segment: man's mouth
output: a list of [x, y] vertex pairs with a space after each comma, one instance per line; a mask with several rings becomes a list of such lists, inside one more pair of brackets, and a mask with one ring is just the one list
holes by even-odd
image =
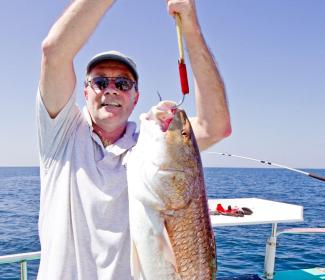
[[102, 103], [101, 106], [104, 107], [109, 106], [118, 107], [122, 107], [121, 104], [120, 104], [117, 102], [112, 101], [110, 102]]

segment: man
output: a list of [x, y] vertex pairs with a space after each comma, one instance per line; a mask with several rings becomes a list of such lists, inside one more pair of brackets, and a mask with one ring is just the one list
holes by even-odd
[[[131, 279], [130, 270], [130, 246], [127, 186], [125, 166], [128, 152], [136, 143], [135, 124], [127, 121], [138, 100], [139, 94], [137, 83], [138, 75], [135, 63], [125, 55], [114, 51], [102, 53], [94, 57], [88, 64], [84, 93], [87, 105], [82, 113], [75, 104], [75, 88], [76, 80], [73, 64], [74, 57], [90, 36], [104, 13], [112, 7], [114, 0], [74, 0], [53, 26], [42, 45], [43, 52], [38, 96], [37, 101], [40, 155], [41, 185], [39, 228], [42, 255], [37, 279]], [[224, 87], [212, 56], [207, 47], [201, 32], [196, 13], [194, 0], [167, 0], [169, 14], [179, 13], [182, 21], [183, 32], [195, 78], [195, 84], [197, 115], [191, 121], [200, 149], [205, 149], [230, 134], [230, 122]]]

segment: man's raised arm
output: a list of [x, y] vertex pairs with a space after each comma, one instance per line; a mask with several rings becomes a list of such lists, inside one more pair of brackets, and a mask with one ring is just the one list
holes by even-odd
[[183, 34], [190, 60], [191, 66], [195, 80], [195, 92], [197, 117], [191, 118], [191, 122], [200, 150], [203, 150], [224, 138], [230, 135], [231, 131], [230, 118], [224, 85], [213, 57], [209, 50], [205, 41], [197, 18], [195, 4], [195, 0], [167, 0], [168, 10], [171, 15], [177, 13], [181, 16]]
[[114, 2], [114, 0], [74, 0], [52, 27], [49, 33], [42, 43], [42, 57], [40, 82], [39, 87], [43, 101], [51, 117], [55, 117], [65, 105], [71, 96], [75, 88], [76, 78], [73, 63], [73, 59], [77, 53], [85, 43], [95, 29], [98, 23], [105, 12]]

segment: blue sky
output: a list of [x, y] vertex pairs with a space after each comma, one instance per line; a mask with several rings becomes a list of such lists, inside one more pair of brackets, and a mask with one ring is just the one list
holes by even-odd
[[[325, 119], [325, 19], [324, 15], [325, 1], [289, 0], [275, 1], [241, 0], [198, 0], [197, 5], [200, 22], [207, 42], [217, 61], [226, 86], [232, 119], [233, 133], [231, 137], [212, 147], [209, 151], [219, 151], [259, 158], [299, 168], [325, 168], [325, 128], [323, 123]], [[33, 0], [33, 1], [12, 0], [3, 2], [0, 12], [0, 30], [1, 42], [0, 46], [1, 80], [0, 166], [38, 166], [38, 160], [35, 113], [35, 96], [39, 77], [41, 53], [40, 46], [50, 27], [63, 11], [70, 1]], [[137, 62], [140, 75], [140, 101], [131, 119], [137, 121], [139, 114], [146, 111], [158, 101], [155, 91], [159, 90], [162, 96], [167, 99], [180, 100], [180, 89], [177, 64], [178, 54], [176, 36], [173, 19], [166, 13], [165, 0], [119, 0], [102, 20], [96, 31], [75, 59], [75, 66], [78, 78], [79, 104], [83, 107], [82, 86], [84, 68], [88, 61], [95, 53], [110, 49], [117, 49], [130, 55]], [[203, 154], [203, 160], [206, 166], [261, 166], [243, 160]], [[190, 78], [190, 93], [183, 106], [190, 116], [195, 114], [193, 84]], [[186, 56], [186, 61], [190, 77], [191, 73], [189, 61]]]

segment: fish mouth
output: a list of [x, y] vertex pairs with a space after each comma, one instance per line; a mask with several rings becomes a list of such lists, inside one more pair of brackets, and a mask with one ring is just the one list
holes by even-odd
[[160, 127], [162, 132], [166, 132], [178, 130], [184, 131], [188, 132], [189, 128], [189, 122], [186, 115], [185, 111], [179, 108], [175, 107], [175, 102], [169, 101], [161, 101], [149, 111], [146, 115], [146, 119], [156, 121]]
[[189, 120], [184, 110], [180, 109], [176, 109], [173, 117], [168, 124], [167, 131], [180, 131], [182, 138], [186, 138], [191, 139], [191, 125]]

